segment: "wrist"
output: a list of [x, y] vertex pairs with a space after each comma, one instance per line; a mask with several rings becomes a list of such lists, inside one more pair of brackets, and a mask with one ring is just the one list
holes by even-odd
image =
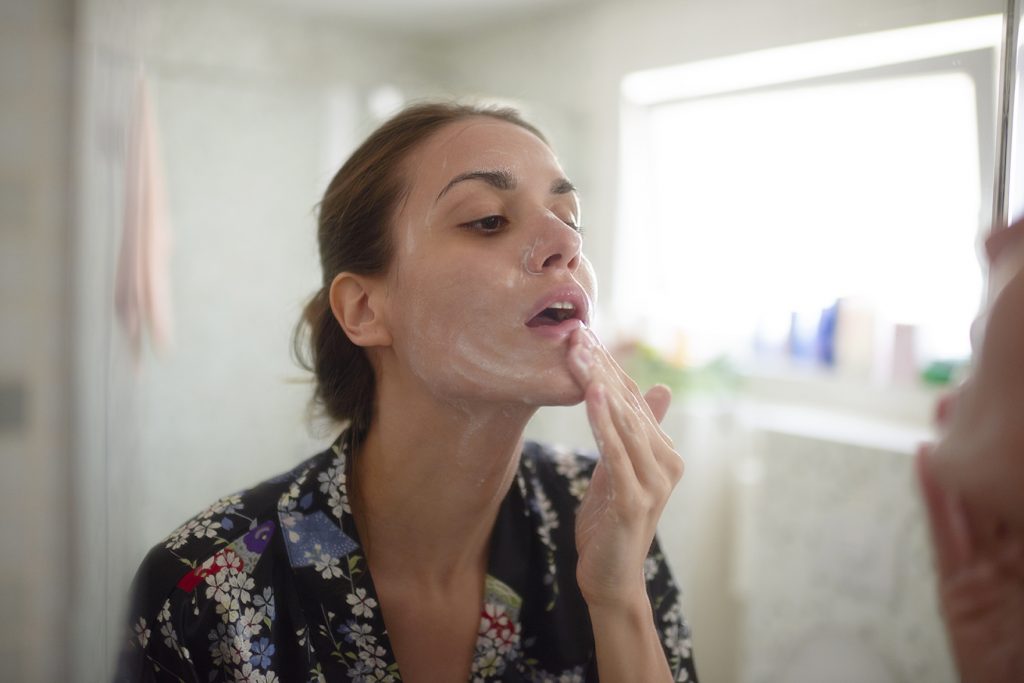
[[577, 569], [577, 584], [580, 589], [582, 596], [590, 611], [598, 610], [610, 612], [626, 610], [642, 602], [649, 603], [646, 580], [643, 570], [633, 572], [633, 579], [623, 579], [622, 575], [592, 577], [583, 574]]
[[653, 622], [653, 609], [645, 589], [642, 593], [626, 596], [622, 596], [616, 599], [594, 600], [586, 600], [589, 614], [593, 623], [625, 623], [632, 626]]

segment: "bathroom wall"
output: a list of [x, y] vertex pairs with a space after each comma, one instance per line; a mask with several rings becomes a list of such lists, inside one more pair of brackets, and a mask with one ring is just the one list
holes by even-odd
[[57, 644], [62, 647], [68, 637], [61, 625], [68, 614], [66, 579], [71, 535], [67, 526], [70, 484], [70, 319], [74, 308], [68, 300], [70, 280], [71, 121], [73, 6], [67, 0], [41, 0], [29, 3], [0, 0], [0, 194], [0, 536], [0, 605], [5, 616], [0, 624], [0, 679], [16, 681], [63, 680], [63, 659], [49, 655]]

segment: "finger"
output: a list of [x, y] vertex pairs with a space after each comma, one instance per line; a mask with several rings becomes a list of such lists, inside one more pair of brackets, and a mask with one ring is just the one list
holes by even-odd
[[645, 490], [655, 495], [655, 500], [667, 495], [682, 475], [682, 465], [680, 456], [658, 438], [652, 439], [653, 424], [642, 414], [629, 405], [621, 401], [611, 401], [609, 405], [612, 419], [623, 443], [636, 477], [643, 486]]
[[590, 347], [584, 344], [575, 343], [570, 346], [568, 354], [570, 372], [582, 390], [586, 392], [593, 380], [594, 355]]
[[622, 440], [613, 420], [607, 394], [607, 388], [600, 382], [593, 382], [588, 388], [585, 394], [587, 413], [592, 432], [601, 455], [601, 461], [607, 469], [610, 489], [613, 495], [636, 480], [636, 476]]
[[970, 540], [968, 528], [961, 506], [947, 493], [941, 489], [932, 472], [930, 458], [930, 446], [922, 444], [915, 457], [915, 468], [917, 479], [922, 495], [938, 572], [941, 577], [950, 577], [965, 565], [970, 556]]
[[[600, 377], [612, 391], [609, 397], [614, 403], [615, 394], [630, 407], [644, 417], [652, 432], [663, 444], [670, 448], [674, 447], [672, 440], [663, 430], [660, 425], [663, 414], [655, 417], [650, 406], [633, 379], [621, 367], [591, 331], [587, 330], [581, 340], [581, 344], [590, 349], [593, 355], [592, 375]], [[669, 391], [668, 401], [672, 396]], [[666, 386], [663, 390], [668, 391]]]
[[660, 424], [666, 415], [672, 399], [672, 395], [671, 391], [667, 386], [659, 384], [648, 390], [644, 396], [645, 401], [650, 409], [653, 417]]

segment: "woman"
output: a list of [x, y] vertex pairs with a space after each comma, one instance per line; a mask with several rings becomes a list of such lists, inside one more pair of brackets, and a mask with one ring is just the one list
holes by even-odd
[[[696, 679], [678, 594], [655, 540], [656, 523], [684, 465], [659, 425], [671, 397], [663, 386], [642, 395], [587, 327], [596, 288], [591, 267], [581, 252], [578, 197], [541, 134], [511, 110], [426, 103], [404, 110], [372, 134], [334, 177], [321, 204], [318, 228], [324, 285], [304, 311], [317, 399], [331, 418], [348, 425], [331, 448], [282, 476], [219, 502], [180, 528], [147, 556], [137, 579], [132, 638], [121, 669], [124, 679], [194, 680], [529, 681], [687, 681]], [[524, 426], [540, 405], [571, 405], [583, 400], [600, 450], [599, 461], [522, 442]]]

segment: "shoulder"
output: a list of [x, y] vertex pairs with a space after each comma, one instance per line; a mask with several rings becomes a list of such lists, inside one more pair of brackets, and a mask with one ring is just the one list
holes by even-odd
[[[127, 647], [122, 650], [119, 680], [136, 680], [135, 673], [149, 661], [165, 671], [183, 676], [195, 664], [196, 648], [189, 649], [188, 634], [197, 630], [196, 624], [227, 610], [234, 616], [240, 610], [233, 594], [257, 598], [262, 578], [256, 576], [257, 564], [261, 575], [272, 576], [267, 565], [288, 560], [281, 537], [280, 505], [303, 481], [329, 465], [332, 453], [329, 449], [310, 458], [291, 470], [252, 487], [221, 498], [186, 521], [150, 550], [140, 565], [133, 582], [127, 614], [129, 631]], [[273, 609], [272, 605], [259, 607], [265, 611]]]
[[184, 574], [201, 566], [211, 558], [230, 548], [239, 541], [249, 538], [251, 546], [258, 548], [260, 544], [252, 540], [257, 535], [268, 541], [273, 534], [280, 499], [330, 452], [325, 451], [310, 458], [294, 468], [247, 489], [222, 497], [180, 525], [151, 549], [142, 563], [139, 573], [153, 581], [174, 587]]

